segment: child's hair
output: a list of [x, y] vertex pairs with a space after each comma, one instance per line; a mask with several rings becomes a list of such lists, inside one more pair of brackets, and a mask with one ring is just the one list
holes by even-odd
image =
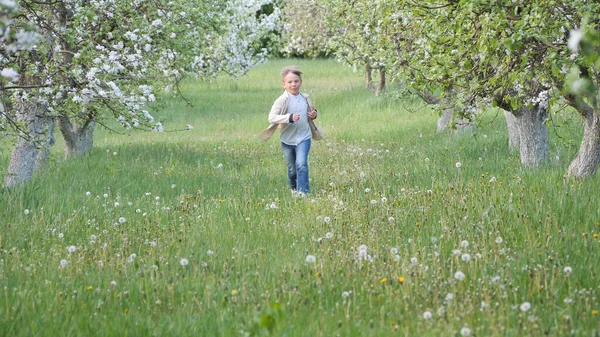
[[288, 66], [283, 68], [281, 71], [282, 78], [284, 78], [287, 74], [292, 73], [300, 77], [301, 77], [302, 73], [302, 72], [299, 67], [298, 67], [294, 65], [292, 66]]

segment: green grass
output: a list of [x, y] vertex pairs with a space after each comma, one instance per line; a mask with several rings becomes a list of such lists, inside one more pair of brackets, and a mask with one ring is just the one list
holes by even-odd
[[[330, 60], [274, 60], [255, 69], [239, 81], [187, 82], [181, 87], [190, 104], [168, 97], [164, 109], [153, 113], [170, 131], [193, 125], [192, 131], [157, 133], [134, 132], [122, 135], [98, 129], [93, 152], [82, 158], [63, 160], [60, 139], [54, 150], [52, 164], [23, 187], [0, 192], [0, 336], [298, 336], [461, 336], [461, 329], [468, 326], [472, 336], [590, 336], [600, 333], [599, 269], [600, 263], [598, 178], [574, 181], [562, 178], [580, 140], [579, 120], [560, 113], [553, 118], [561, 127], [551, 132], [551, 163], [539, 169], [521, 168], [517, 154], [508, 152], [504, 118], [488, 112], [475, 134], [435, 134], [436, 117], [418, 101], [376, 97], [364, 89], [361, 76]], [[312, 194], [306, 199], [293, 199], [286, 187], [284, 163], [276, 137], [265, 144], [258, 139], [273, 101], [281, 92], [279, 69], [294, 62], [305, 71], [303, 89], [315, 100], [327, 139], [313, 143], [310, 160]], [[359, 259], [359, 246], [366, 245], [368, 258]], [[5, 151], [0, 158], [1, 167], [6, 167], [9, 154]], [[519, 309], [526, 301], [532, 306], [527, 312]], [[454, 278], [458, 270], [465, 275], [464, 281]], [[316, 256], [316, 263], [305, 262], [308, 255]]]

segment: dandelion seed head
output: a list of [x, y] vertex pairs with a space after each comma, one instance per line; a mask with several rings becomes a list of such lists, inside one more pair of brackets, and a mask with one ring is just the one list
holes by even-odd
[[454, 278], [457, 280], [461, 281], [465, 279], [466, 275], [461, 271], [458, 271], [454, 274]]
[[526, 312], [530, 310], [531, 308], [531, 304], [529, 302], [525, 302], [520, 305], [520, 309], [522, 312]]
[[307, 255], [305, 261], [307, 262], [305, 263], [309, 263], [311, 264], [316, 262], [316, 257], [312, 255]]
[[184, 267], [186, 267], [189, 263], [189, 261], [187, 259], [183, 258], [180, 261], [180, 265]]

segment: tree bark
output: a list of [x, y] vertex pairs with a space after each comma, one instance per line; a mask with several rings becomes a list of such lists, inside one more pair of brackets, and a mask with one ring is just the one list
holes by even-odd
[[569, 166], [567, 173], [570, 176], [581, 178], [595, 175], [599, 164], [600, 164], [600, 115], [594, 112], [584, 117], [584, 132], [583, 137], [578, 154]]
[[59, 127], [65, 141], [65, 157], [67, 158], [75, 156], [83, 156], [92, 150], [95, 125], [95, 121], [89, 116], [81, 116], [82, 124], [72, 123], [70, 119], [66, 116], [62, 116], [59, 120]]
[[473, 124], [471, 122], [468, 118], [463, 118], [458, 116], [453, 119], [453, 113], [451, 109], [445, 109], [443, 114], [438, 118], [437, 125], [437, 133], [442, 132], [448, 130], [454, 129], [454, 133], [469, 132], [473, 132], [474, 130]]
[[378, 95], [386, 90], [386, 73], [384, 68], [379, 68], [379, 74], [380, 74], [378, 87], [377, 88], [375, 92], [375, 95], [379, 96]]
[[520, 139], [519, 132], [517, 124], [518, 122], [515, 116], [511, 113], [507, 111], [504, 111], [504, 115], [506, 120], [508, 135], [508, 142], [509, 150], [515, 150], [520, 148]]
[[548, 153], [549, 149], [548, 142], [548, 130], [545, 122], [548, 112], [546, 108], [538, 106], [530, 107], [526, 106], [514, 110], [513, 114], [516, 120], [517, 128], [519, 135], [519, 146], [521, 163], [526, 166], [536, 167], [544, 163], [548, 160]]
[[19, 102], [14, 106], [17, 110], [16, 117], [18, 122], [22, 123], [27, 128], [26, 133], [22, 133], [17, 140], [10, 159], [7, 174], [4, 180], [4, 186], [10, 188], [21, 184], [29, 180], [32, 176], [36, 168], [45, 161], [45, 156], [49, 153], [49, 149], [43, 148], [54, 143], [50, 140], [54, 122], [53, 117], [47, 115], [46, 111], [47, 107], [41, 104]]
[[375, 91], [375, 89], [372, 83], [372, 68], [369, 62], [366, 62], [365, 67], [366, 87], [369, 90], [373, 92]]

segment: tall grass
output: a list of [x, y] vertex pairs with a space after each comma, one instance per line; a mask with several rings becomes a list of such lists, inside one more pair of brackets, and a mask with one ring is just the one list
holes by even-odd
[[[575, 181], [562, 178], [567, 166], [576, 153], [580, 122], [569, 115], [557, 114], [553, 120], [561, 126], [551, 133], [552, 163], [538, 169], [522, 169], [517, 154], [508, 151], [505, 126], [501, 117], [488, 112], [474, 134], [435, 134], [435, 116], [417, 100], [375, 97], [364, 88], [361, 76], [330, 60], [272, 60], [238, 80], [188, 81], [181, 88], [188, 102], [166, 97], [166, 105], [154, 113], [170, 131], [194, 126], [190, 131], [158, 133], [133, 132], [122, 135], [103, 129], [97, 131], [93, 153], [79, 159], [63, 160], [60, 141], [54, 150], [51, 165], [21, 188], [0, 191], [0, 336], [257, 336], [380, 336], [384, 335], [447, 336], [595, 335], [599, 333], [599, 215], [598, 179]], [[258, 139], [273, 101], [281, 92], [279, 69], [294, 62], [305, 71], [303, 91], [311, 94], [320, 112], [317, 122], [326, 132], [325, 140], [313, 143], [310, 160], [312, 194], [304, 199], [292, 198], [286, 186], [284, 163], [276, 137], [265, 144]], [[0, 162], [5, 168], [9, 155], [4, 151]]]

